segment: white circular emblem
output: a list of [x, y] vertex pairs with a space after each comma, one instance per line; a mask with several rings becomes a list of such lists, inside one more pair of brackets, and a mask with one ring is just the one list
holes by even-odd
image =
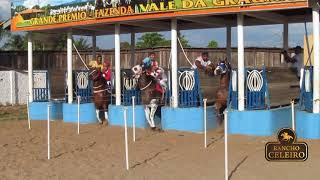
[[186, 90], [188, 91], [193, 90], [194, 86], [195, 86], [195, 82], [194, 71], [185, 71], [181, 73], [179, 77], [179, 85], [182, 90]]
[[79, 89], [87, 89], [89, 80], [88, 79], [88, 73], [86, 72], [79, 72], [77, 75], [77, 85]]
[[248, 71], [249, 75], [248, 73], [247, 82], [247, 86], [249, 90], [250, 91], [254, 91], [256, 92], [261, 91], [261, 90], [263, 86], [263, 81], [262, 72], [264, 71], [253, 70], [252, 71]]
[[33, 88], [44, 88], [48, 87], [46, 86], [47, 82], [46, 81], [47, 77], [47, 73], [45, 72], [34, 72], [33, 75]]

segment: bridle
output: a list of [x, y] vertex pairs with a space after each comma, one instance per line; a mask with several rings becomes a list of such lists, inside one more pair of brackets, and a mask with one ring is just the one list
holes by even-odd
[[220, 75], [223, 75], [228, 73], [229, 71], [230, 73], [229, 63], [225, 61], [220, 61], [217, 65], [215, 69], [214, 70], [214, 74], [216, 74], [216, 71], [219, 69], [221, 71]]

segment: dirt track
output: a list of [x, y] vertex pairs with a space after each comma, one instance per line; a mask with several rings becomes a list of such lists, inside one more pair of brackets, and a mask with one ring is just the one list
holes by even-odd
[[[94, 125], [81, 125], [81, 135], [76, 135], [76, 126], [58, 121], [52, 123], [52, 159], [47, 161], [46, 140], [46, 122], [32, 122], [32, 131], [26, 129], [27, 121], [6, 121], [0, 123], [0, 180], [11, 180], [24, 179], [29, 180], [60, 179], [89, 179], [152, 180], [169, 180], [186, 179], [190, 180], [223, 179], [224, 175], [224, 154], [223, 135], [220, 129], [208, 134], [209, 145], [208, 149], [203, 149], [203, 135], [179, 132], [155, 132], [148, 130], [137, 130], [137, 143], [129, 142], [130, 171], [125, 171], [124, 148], [124, 129], [119, 127], [110, 127]], [[307, 141], [309, 148], [309, 158], [306, 162], [292, 163], [283, 163], [267, 162], [264, 157], [264, 146], [267, 141], [274, 141], [275, 137], [254, 137], [233, 135], [229, 137], [230, 160], [229, 165], [231, 180], [285, 180], [318, 179], [320, 173], [318, 169], [320, 165], [320, 140]], [[131, 129], [129, 130], [129, 140], [132, 140]]]

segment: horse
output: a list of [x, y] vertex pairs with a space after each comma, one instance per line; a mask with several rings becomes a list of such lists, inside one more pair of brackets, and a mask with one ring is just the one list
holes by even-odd
[[108, 124], [108, 120], [107, 122], [108, 116], [108, 105], [110, 104], [110, 100], [111, 94], [107, 88], [107, 82], [103, 76], [102, 75], [101, 71], [97, 69], [91, 69], [91, 71], [89, 75], [90, 78], [93, 82], [93, 101], [95, 105], [97, 118], [98, 119], [100, 124], [104, 124], [103, 123], [105, 120], [107, 125]]
[[104, 8], [104, 1], [102, 0], [95, 0], [95, 7], [96, 9], [100, 9]]
[[226, 58], [225, 60], [221, 60], [216, 64], [211, 64], [207, 66], [205, 71], [210, 75], [219, 76], [220, 76], [220, 79], [219, 86], [215, 94], [215, 109], [218, 122], [221, 126], [222, 122], [222, 119], [224, 110], [227, 108], [227, 104], [228, 92], [230, 77], [231, 71], [232, 69], [230, 63], [229, 63]]
[[157, 82], [153, 75], [149, 75], [145, 72], [147, 71], [143, 71], [141, 65], [137, 65], [132, 68], [133, 78], [137, 79], [138, 82], [137, 85], [140, 90], [141, 94], [141, 104], [145, 105], [145, 112], [146, 118], [151, 128], [154, 129], [156, 128], [156, 125], [154, 121], [155, 115], [161, 107], [160, 104], [162, 104], [163, 98], [163, 93], [157, 90]]

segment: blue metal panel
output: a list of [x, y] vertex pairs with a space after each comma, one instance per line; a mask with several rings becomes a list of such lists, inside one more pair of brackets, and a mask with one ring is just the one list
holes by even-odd
[[[34, 71], [33, 74], [34, 75], [38, 73], [39, 73], [43, 74], [46, 81], [44, 87], [33, 87], [33, 101], [36, 102], [45, 102], [49, 100], [49, 82], [48, 71], [44, 70], [39, 70], [41, 71]], [[35, 81], [33, 78], [33, 82], [35, 85]]]
[[[304, 67], [304, 72], [302, 77], [302, 83], [300, 89], [300, 98], [299, 105], [301, 110], [306, 110], [304, 111], [312, 112], [313, 110], [313, 66], [308, 66]], [[308, 92], [306, 91], [305, 84], [306, 86], [305, 77], [306, 71], [309, 71], [310, 77], [310, 91]]]
[[86, 87], [82, 87], [80, 86], [76, 83], [74, 83], [75, 85], [74, 89], [76, 97], [75, 95], [74, 99], [76, 99], [78, 95], [79, 96], [81, 97], [81, 103], [87, 103], [92, 101], [93, 91], [93, 84], [92, 80], [89, 79], [89, 71], [85, 70], [75, 70], [77, 71], [73, 71], [74, 76], [77, 83], [77, 78], [80, 73], [82, 73], [86, 75], [87, 77], [88, 78], [84, 80], [88, 83]]
[[193, 89], [189, 90], [186, 90], [182, 89], [179, 85], [179, 107], [193, 107], [202, 106], [203, 104], [203, 100], [200, 88], [200, 82], [199, 73], [197, 69], [182, 68], [178, 70], [179, 73], [183, 73], [184, 72], [189, 71], [193, 72], [194, 76], [194, 84], [195, 82]]
[[[245, 88], [246, 110], [263, 109], [269, 109], [270, 107], [268, 84], [266, 74], [266, 69], [264, 68], [260, 69], [246, 68], [245, 87]], [[256, 70], [260, 72], [261, 72], [262, 78], [262, 85], [261, 89], [257, 89], [252, 91], [248, 88], [248, 79], [249, 71], [253, 71], [251, 70]], [[232, 109], [238, 109], [238, 79], [236, 79], [237, 85], [237, 89], [235, 90], [232, 89], [232, 76], [231, 76], [229, 85], [228, 102], [228, 106]], [[236, 71], [238, 70], [234, 70], [232, 71]]]
[[131, 74], [131, 69], [123, 69], [121, 70], [122, 78], [122, 105], [127, 106], [131, 106], [132, 104], [132, 97], [135, 96], [135, 105], [140, 105], [141, 103], [141, 95], [140, 88], [139, 90], [137, 85], [135, 88], [129, 90], [124, 87], [124, 83], [123, 81], [126, 73], [127, 74]]
[[[77, 101], [77, 96], [81, 96], [80, 101], [82, 103], [87, 103], [92, 102], [93, 92], [93, 84], [92, 80], [89, 79], [89, 71], [85, 70], [74, 70], [72, 74], [73, 74], [73, 100], [76, 101]], [[79, 87], [78, 83], [77, 82], [77, 78], [80, 73], [83, 73], [87, 75], [87, 79], [84, 80], [87, 81], [87, 86], [83, 87]], [[67, 73], [65, 73], [65, 98], [66, 102], [68, 98], [67, 81]]]
[[[268, 91], [266, 74], [266, 70], [265, 68], [261, 69], [253, 69], [247, 68], [246, 71], [246, 109], [250, 110], [257, 109], [266, 109], [270, 108], [270, 106], [266, 104], [266, 99], [268, 99], [267, 95], [269, 94]], [[259, 90], [251, 91], [248, 86], [248, 80], [249, 72], [254, 70], [258, 70], [257, 71], [261, 72], [262, 78], [263, 81], [261, 90]]]

